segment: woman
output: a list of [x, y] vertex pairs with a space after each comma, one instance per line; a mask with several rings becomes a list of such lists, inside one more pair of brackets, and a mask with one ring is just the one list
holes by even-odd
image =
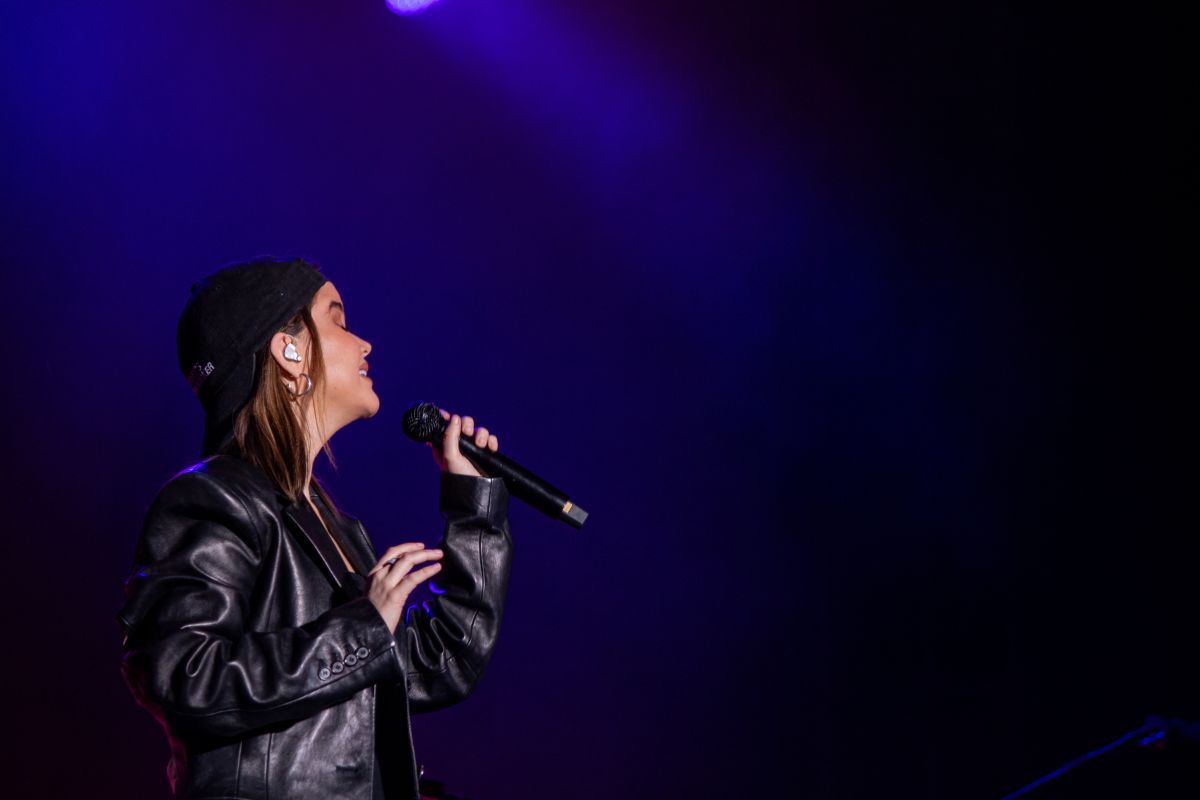
[[[335, 432], [354, 420], [374, 416], [380, 403], [366, 371], [370, 344], [349, 331], [338, 290], [307, 262], [261, 259], [221, 270], [194, 285], [177, 330], [180, 365], [206, 411], [203, 461], [179, 473], [162, 488], [147, 512], [119, 620], [125, 632], [122, 672], [133, 694], [162, 724], [172, 745], [167, 778], [180, 798], [339, 798], [412, 800], [420, 794], [408, 715], [445, 707], [468, 695], [491, 657], [503, 608], [512, 558], [503, 480], [482, 476], [458, 451], [460, 434], [496, 451], [498, 439], [470, 418], [441, 412], [448, 422], [443, 448], [432, 450], [440, 475], [440, 507], [447, 524], [438, 549], [413, 541], [389, 547], [380, 559], [360, 522], [339, 512], [313, 474], [313, 462]], [[437, 574], [434, 600], [405, 612], [406, 601], [416, 585]]]

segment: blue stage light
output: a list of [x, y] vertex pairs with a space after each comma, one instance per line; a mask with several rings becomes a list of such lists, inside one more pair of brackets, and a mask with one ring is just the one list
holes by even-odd
[[417, 13], [422, 11], [438, 0], [385, 0], [387, 7], [394, 13], [404, 15]]

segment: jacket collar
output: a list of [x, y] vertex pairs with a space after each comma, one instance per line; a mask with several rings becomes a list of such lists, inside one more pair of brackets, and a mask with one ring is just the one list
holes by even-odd
[[[346, 571], [341, 556], [322, 523], [307, 503], [289, 503], [284, 509], [284, 515], [292, 529], [301, 535], [308, 545], [310, 554], [335, 588], [343, 588], [343, 577]], [[369, 544], [357, 519], [348, 518], [340, 525], [334, 520], [328, 520], [339, 543], [357, 573], [364, 576], [374, 565], [376, 559], [373, 552], [368, 552]]]
[[[289, 527], [299, 535], [309, 553], [335, 588], [341, 589], [345, 566], [329, 534], [307, 503], [295, 504], [277, 490], [264, 471], [235, 455], [227, 454], [211, 456], [185, 470], [231, 470], [240, 478], [249, 482], [262, 492], [274, 494], [283, 508], [283, 514]], [[333, 521], [334, 533], [356, 571], [365, 576], [374, 565], [378, 557], [360, 522], [343, 514], [344, 520], [340, 525]], [[320, 503], [319, 498], [314, 497], [314, 502]]]

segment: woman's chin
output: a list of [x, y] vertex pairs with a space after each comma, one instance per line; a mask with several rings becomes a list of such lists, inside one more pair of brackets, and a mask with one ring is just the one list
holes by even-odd
[[373, 400], [367, 404], [364, 415], [364, 418], [369, 418], [378, 413], [381, 403], [377, 395], [372, 394]]

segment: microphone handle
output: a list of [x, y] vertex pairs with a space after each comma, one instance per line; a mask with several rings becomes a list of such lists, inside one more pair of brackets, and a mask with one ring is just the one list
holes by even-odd
[[499, 452], [478, 446], [464, 434], [460, 439], [460, 452], [478, 468], [489, 476], [502, 478], [510, 494], [524, 501], [553, 519], [560, 520], [577, 529], [581, 528], [589, 514], [571, 501], [566, 494]]

